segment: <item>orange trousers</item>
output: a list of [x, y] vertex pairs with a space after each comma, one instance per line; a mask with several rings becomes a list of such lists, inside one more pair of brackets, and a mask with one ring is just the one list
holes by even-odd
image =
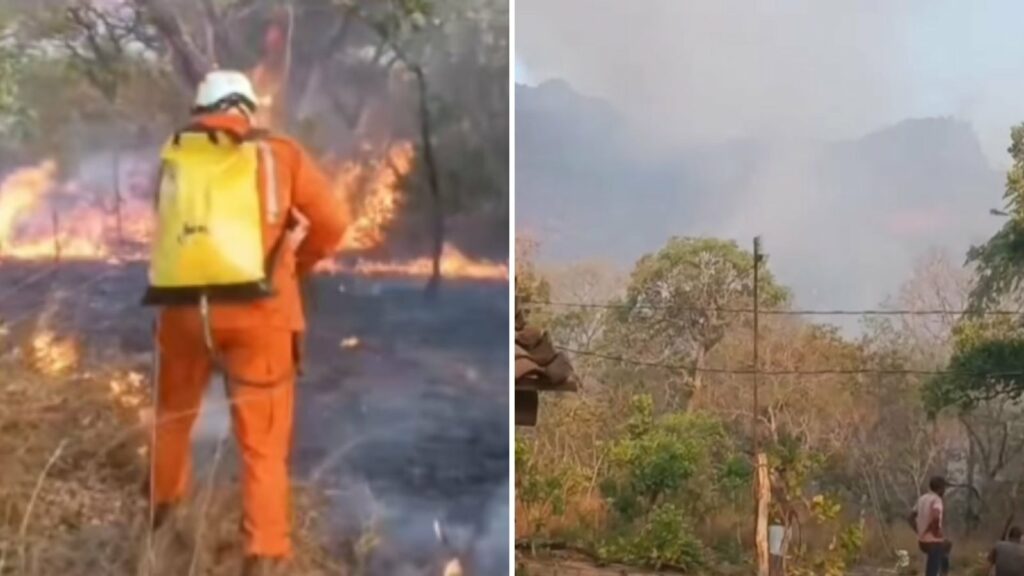
[[193, 316], [163, 318], [157, 332], [158, 354], [156, 404], [151, 488], [154, 504], [174, 504], [183, 500], [189, 489], [191, 470], [191, 434], [207, 386], [216, 368], [226, 369], [233, 428], [242, 462], [243, 529], [247, 556], [287, 557], [291, 555], [288, 463], [293, 425], [295, 370], [296, 365], [292, 332], [285, 330], [236, 329], [211, 331], [218, 364], [205, 344], [202, 324], [197, 313]]

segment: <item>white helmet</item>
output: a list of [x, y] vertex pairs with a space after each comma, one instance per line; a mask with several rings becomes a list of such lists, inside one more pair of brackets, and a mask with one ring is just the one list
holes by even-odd
[[194, 104], [196, 110], [208, 110], [217, 109], [220, 105], [241, 104], [246, 105], [250, 111], [255, 111], [258, 101], [255, 91], [248, 77], [242, 72], [226, 70], [215, 70], [208, 73], [198, 87]]

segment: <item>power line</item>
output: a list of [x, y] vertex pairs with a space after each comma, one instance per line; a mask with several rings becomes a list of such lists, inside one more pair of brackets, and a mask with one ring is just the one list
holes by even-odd
[[984, 378], [1024, 376], [1024, 371], [984, 372], [973, 372], [954, 370], [887, 369], [882, 368], [793, 370], [757, 370], [746, 368], [697, 367], [693, 364], [675, 364], [646, 361], [590, 351], [585, 351], [556, 346], [560, 350], [573, 354], [592, 357], [627, 364], [678, 371], [718, 374], [741, 375], [790, 376], [874, 375], [889, 376], [931, 376], [954, 375]]
[[[757, 311], [759, 315], [786, 316], [957, 316], [968, 315], [991, 316], [1024, 316], [1024, 310], [974, 310], [958, 309], [954, 310], [926, 309], [911, 310], [906, 309], [761, 309]], [[710, 312], [744, 314], [754, 314], [755, 310], [751, 308], [718, 307], [633, 305], [613, 303], [591, 303], [556, 301], [536, 302], [519, 303], [520, 308], [558, 308], [642, 310], [669, 310], [681, 312]]]

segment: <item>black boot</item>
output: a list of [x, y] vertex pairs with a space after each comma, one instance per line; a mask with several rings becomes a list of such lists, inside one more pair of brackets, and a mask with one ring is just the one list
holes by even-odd
[[156, 531], [167, 524], [168, 520], [172, 518], [177, 509], [176, 504], [170, 503], [155, 504], [152, 517], [152, 530]]

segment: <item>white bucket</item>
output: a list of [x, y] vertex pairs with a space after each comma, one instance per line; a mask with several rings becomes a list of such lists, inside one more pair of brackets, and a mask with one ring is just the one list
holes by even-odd
[[771, 525], [768, 529], [768, 536], [769, 552], [771, 555], [780, 556], [783, 554], [782, 550], [786, 529], [783, 525]]

